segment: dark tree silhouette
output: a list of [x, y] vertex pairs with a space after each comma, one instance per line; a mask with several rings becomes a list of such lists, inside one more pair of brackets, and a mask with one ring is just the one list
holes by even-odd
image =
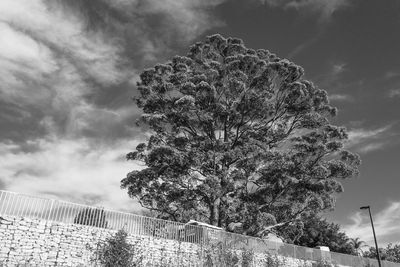
[[[395, 244], [389, 243], [386, 248], [379, 248], [379, 253], [382, 260], [383, 260], [400, 263], [400, 244]], [[368, 249], [370, 250], [363, 253], [363, 256], [375, 259], [377, 258], [376, 251], [375, 247], [371, 247]]]
[[365, 242], [361, 240], [357, 237], [358, 238], [351, 238], [349, 239], [350, 245], [351, 245], [353, 249], [355, 254], [359, 256], [361, 256], [363, 252], [362, 253], [362, 248], [367, 246]]
[[75, 216], [74, 221], [75, 224], [79, 224], [93, 226], [104, 228], [107, 228], [108, 223], [106, 220], [105, 213], [104, 209], [96, 208], [86, 208], [82, 210]]
[[260, 235], [265, 232], [265, 227], [272, 224], [292, 222], [304, 213], [330, 209], [334, 207], [334, 195], [342, 191], [340, 180], [358, 174], [359, 156], [343, 149], [343, 143], [348, 137], [345, 128], [329, 124], [329, 117], [336, 115], [336, 108], [329, 105], [327, 93], [303, 78], [302, 68], [263, 49], [255, 50], [246, 48], [241, 40], [214, 35], [191, 47], [187, 56], [175, 56], [172, 61], [141, 72], [138, 88], [140, 94], [136, 99], [136, 103], [143, 113], [139, 122], [149, 127], [152, 133], [147, 143], [139, 144], [134, 152], [128, 154], [127, 159], [144, 161], [148, 168], [130, 172], [122, 181], [122, 188], [126, 188], [130, 196], [138, 199], [141, 205], [151, 210], [157, 211], [160, 217], [184, 222], [193, 219], [221, 227], [235, 225], [235, 231], [251, 235]]
[[[353, 245], [350, 238], [341, 229], [340, 225], [335, 223], [329, 222], [324, 218], [316, 214], [310, 214], [301, 216], [302, 227], [294, 228], [286, 227], [285, 231], [281, 231], [281, 233], [287, 242], [293, 243], [296, 245], [313, 248], [319, 246], [325, 246], [329, 247], [331, 251], [347, 254], [357, 255], [356, 249]], [[359, 238], [355, 240], [359, 243]]]

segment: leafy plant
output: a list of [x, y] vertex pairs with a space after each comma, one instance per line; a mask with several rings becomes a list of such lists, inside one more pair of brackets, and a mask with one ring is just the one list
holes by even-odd
[[105, 267], [137, 267], [141, 266], [143, 257], [140, 252], [138, 248], [133, 244], [128, 243], [127, 238], [127, 233], [123, 230], [119, 230], [116, 234], [106, 239], [106, 241], [98, 243], [96, 248], [94, 252], [95, 256], [93, 260], [96, 264], [100, 264]]
[[242, 267], [251, 267], [253, 265], [254, 255], [254, 251], [244, 249], [246, 250], [242, 250], [241, 256], [242, 262]]
[[289, 229], [287, 228], [282, 234], [285, 240], [296, 245], [313, 248], [319, 246], [326, 246], [330, 248], [330, 251], [347, 254], [355, 254], [355, 249], [350, 241], [350, 240], [339, 224], [333, 223], [328, 221], [320, 215], [314, 213], [300, 216], [302, 227]]
[[217, 243], [211, 244], [209, 247], [205, 248], [204, 262], [204, 266], [207, 267], [212, 267], [216, 266], [225, 267], [231, 267], [238, 266], [240, 259], [238, 255], [238, 252], [236, 251], [231, 247], [227, 246], [223, 242], [219, 242]]
[[286, 266], [286, 264], [285, 259], [281, 259], [277, 256], [279, 255], [271, 255], [270, 253], [266, 253], [266, 257], [263, 260], [263, 266], [266, 267], [282, 267]]
[[[400, 263], [400, 244], [394, 244], [390, 243], [384, 248], [379, 248], [379, 252], [381, 260], [383, 260]], [[376, 249], [374, 247], [370, 247], [369, 251], [364, 252], [363, 255], [365, 257], [376, 259], [377, 257]]]
[[337, 267], [338, 265], [326, 260], [320, 260], [312, 263], [312, 267]]

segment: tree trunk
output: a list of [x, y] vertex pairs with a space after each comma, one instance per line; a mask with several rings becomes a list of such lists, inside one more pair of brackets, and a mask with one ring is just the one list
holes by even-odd
[[224, 227], [226, 227], [225, 222], [226, 224], [226, 211], [227, 207], [226, 202], [226, 196], [223, 196], [220, 200], [220, 202], [218, 206], [218, 215], [219, 213], [218, 220], [218, 227], [226, 228]]
[[216, 226], [218, 226], [219, 222], [219, 210], [220, 198], [217, 198], [213, 203], [211, 207], [210, 208], [210, 224]]

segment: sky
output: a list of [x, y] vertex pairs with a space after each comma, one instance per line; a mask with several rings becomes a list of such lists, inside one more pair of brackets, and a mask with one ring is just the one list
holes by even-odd
[[130, 171], [144, 167], [137, 163], [125, 160], [125, 155], [146, 139], [148, 135], [134, 124], [140, 113], [131, 99], [137, 92], [135, 85], [142, 70], [166, 61], [175, 55], [185, 55], [190, 45], [214, 33], [241, 38], [249, 48], [264, 48], [303, 67], [307, 78], [328, 92], [331, 103], [340, 110], [332, 123], [348, 128], [349, 139], [346, 145], [349, 150], [361, 154], [360, 176], [343, 181], [344, 191], [337, 199], [335, 210], [324, 215], [331, 221], [339, 223], [350, 237], [359, 237], [372, 246], [373, 238], [367, 211], [359, 210], [359, 206], [370, 205], [374, 218], [378, 240], [381, 245], [400, 242], [400, 176], [398, 172], [400, 164], [400, 51], [400, 1], [396, 0], [123, 0], [99, 0], [95, 1], [75, 0], [0, 0], [0, 189], [107, 207], [115, 210], [139, 212], [140, 206], [120, 188], [120, 181]]

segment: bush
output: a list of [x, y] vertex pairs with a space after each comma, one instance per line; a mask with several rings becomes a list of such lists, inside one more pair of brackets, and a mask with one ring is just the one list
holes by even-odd
[[266, 253], [267, 255], [263, 262], [264, 265], [262, 266], [267, 267], [281, 267], [286, 266], [286, 264], [285, 260], [281, 260], [277, 255], [272, 255], [268, 253]]
[[207, 248], [205, 250], [204, 266], [207, 267], [212, 267], [217, 266], [224, 267], [228, 267], [238, 266], [239, 261], [240, 261], [239, 257], [236, 252], [232, 248], [227, 246], [223, 242], [219, 242], [215, 244], [213, 244]]
[[138, 249], [134, 245], [127, 243], [127, 233], [123, 230], [119, 230], [115, 235], [108, 238], [106, 240], [104, 243], [99, 243], [94, 253], [95, 257], [94, 261], [102, 266], [107, 267], [137, 267], [141, 266], [142, 258], [138, 252]]
[[254, 251], [250, 250], [243, 250], [242, 253], [242, 267], [252, 267], [253, 265], [254, 255]]
[[324, 260], [320, 260], [312, 263], [312, 267], [337, 267], [338, 265], [333, 263], [329, 261]]

